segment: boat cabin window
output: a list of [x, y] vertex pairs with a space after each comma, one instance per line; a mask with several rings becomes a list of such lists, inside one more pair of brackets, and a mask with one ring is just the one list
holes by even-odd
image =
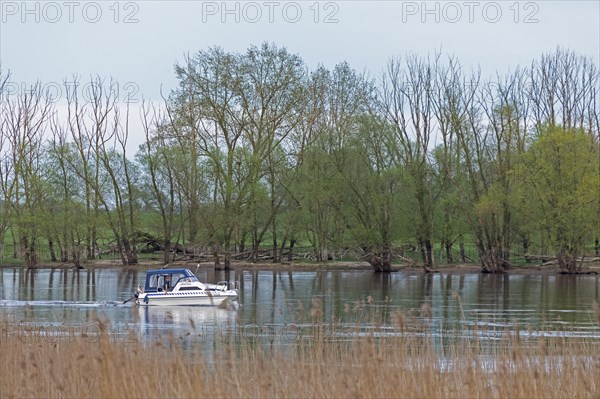
[[150, 276], [149, 285], [149, 290], [166, 291], [171, 291], [175, 285], [175, 281], [177, 275], [173, 275], [169, 273], [163, 274], [158, 274]]
[[158, 273], [149, 275], [146, 284], [146, 291], [150, 292], [163, 291], [166, 289], [170, 291], [174, 288], [177, 283], [182, 282], [194, 282], [198, 280], [192, 273], [186, 270], [182, 271], [172, 272], [170, 273], [165, 270], [165, 272]]
[[150, 275], [148, 281], [146, 289], [152, 289], [156, 290], [158, 287], [158, 275]]
[[195, 286], [184, 286], [180, 288], [180, 291], [201, 291], [203, 290], [199, 287]]

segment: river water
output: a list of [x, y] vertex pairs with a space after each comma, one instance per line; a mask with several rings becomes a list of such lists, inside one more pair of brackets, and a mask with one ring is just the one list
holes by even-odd
[[388, 334], [421, 333], [425, 330], [443, 345], [445, 339], [476, 334], [492, 341], [498, 340], [506, 330], [517, 331], [525, 336], [558, 335], [569, 337], [600, 338], [600, 327], [594, 311], [594, 303], [600, 302], [600, 278], [594, 275], [506, 275], [437, 273], [428, 275], [400, 272], [389, 274], [376, 274], [370, 271], [281, 271], [233, 270], [228, 273], [195, 267], [191, 269], [203, 282], [240, 281], [239, 301], [225, 308], [189, 307], [140, 307], [130, 302], [124, 304], [138, 284], [144, 285], [145, 269], [104, 268], [87, 270], [0, 268], [0, 340], [12, 334], [25, 339], [55, 339], [81, 335], [93, 341], [103, 330], [114, 340], [137, 342], [162, 337], [180, 340], [185, 345], [215, 345], [217, 338], [225, 336], [243, 336], [268, 345], [279, 344], [292, 345], [300, 339], [311, 335], [317, 321], [333, 339], [348, 339], [365, 333]]

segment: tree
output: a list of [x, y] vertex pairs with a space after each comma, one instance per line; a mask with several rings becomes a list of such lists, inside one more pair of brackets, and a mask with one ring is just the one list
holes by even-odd
[[11, 150], [9, 147], [8, 137], [4, 134], [7, 121], [5, 117], [8, 113], [5, 94], [5, 88], [10, 76], [10, 72], [3, 72], [0, 63], [0, 113], [3, 117], [0, 117], [0, 262], [4, 259], [5, 252], [4, 248], [5, 237], [7, 232], [10, 227], [10, 215], [11, 199], [13, 195], [16, 180], [12, 178], [13, 166], [10, 154]]
[[343, 195], [342, 213], [344, 222], [348, 227], [348, 233], [363, 252], [362, 256], [376, 272], [392, 272], [393, 245], [400, 237], [404, 223], [402, 216], [409, 212], [401, 205], [406, 202], [406, 198], [402, 193], [406, 186], [406, 177], [402, 170], [395, 162], [397, 152], [393, 127], [383, 120], [370, 116], [358, 117], [358, 132], [350, 136], [346, 146], [336, 158], [337, 171], [341, 177], [338, 188]]
[[433, 215], [438, 215], [434, 222], [437, 227], [434, 232], [440, 241], [448, 264], [453, 262], [453, 246], [456, 240], [459, 240], [461, 262], [465, 262], [464, 245], [464, 238], [468, 231], [468, 210], [473, 204], [466, 204], [462, 195], [465, 189], [464, 168], [464, 159], [461, 155], [460, 146], [460, 135], [466, 126], [467, 113], [472, 109], [475, 96], [475, 88], [479, 83], [479, 78], [477, 74], [473, 74], [469, 79], [465, 76], [459, 61], [450, 56], [447, 66], [437, 65], [436, 70], [436, 76], [432, 89], [432, 101], [437, 127], [437, 133], [442, 143], [433, 150], [433, 165], [436, 179], [435, 183], [439, 188], [439, 193]]
[[[83, 248], [91, 220], [86, 219], [87, 214], [84, 202], [79, 199], [85, 198], [85, 186], [71, 168], [73, 164], [78, 163], [78, 155], [73, 145], [69, 143], [67, 129], [60, 125], [55, 117], [51, 125], [52, 135], [47, 146], [44, 168], [47, 172], [46, 178], [49, 193], [46, 203], [47, 215], [44, 219], [46, 223], [45, 233], [48, 239], [48, 243], [52, 261], [67, 262], [70, 257], [76, 267], [80, 267]], [[56, 257], [55, 243], [58, 247], [60, 257]]]
[[302, 60], [299, 56], [291, 54], [285, 49], [264, 43], [261, 47], [252, 47], [244, 54], [239, 56], [239, 72], [241, 79], [239, 94], [241, 106], [246, 116], [243, 126], [243, 141], [249, 155], [248, 164], [251, 181], [258, 183], [264, 180], [268, 188], [269, 210], [262, 221], [256, 214], [257, 208], [252, 209], [257, 195], [258, 184], [250, 184], [249, 200], [251, 217], [255, 221], [252, 233], [253, 254], [256, 260], [258, 248], [270, 227], [272, 242], [273, 262], [278, 261], [277, 223], [278, 211], [285, 198], [285, 190], [282, 190], [282, 178], [287, 167], [284, 146], [286, 139], [299, 123], [302, 117], [305, 100], [304, 90], [305, 80], [305, 68]]
[[582, 255], [585, 245], [597, 234], [598, 194], [600, 190], [600, 176], [597, 169], [599, 142], [594, 140], [594, 145], [590, 147], [589, 136], [580, 130], [557, 127], [547, 127], [536, 139], [524, 156], [518, 175], [520, 179], [521, 190], [531, 193], [522, 200], [534, 202], [528, 208], [536, 211], [529, 216], [542, 225], [549, 237], [557, 254], [558, 264], [562, 271], [571, 273], [578, 271], [577, 260]]
[[481, 171], [480, 175], [486, 190], [475, 205], [475, 210], [479, 222], [483, 229], [485, 239], [483, 252], [485, 255], [484, 270], [496, 272], [510, 265], [510, 251], [514, 232], [512, 215], [513, 211], [512, 207], [514, 186], [514, 180], [511, 175], [512, 169], [525, 149], [527, 134], [527, 108], [524, 96], [524, 80], [522, 71], [518, 71], [493, 84], [485, 83], [480, 93], [480, 103], [486, 119], [486, 140], [483, 140], [485, 157], [488, 163]]
[[[195, 57], [187, 59], [185, 65], [176, 67], [181, 89], [172, 93], [170, 111], [172, 126], [178, 137], [188, 137], [190, 151], [198, 151], [191, 161], [191, 165], [200, 165], [200, 159], [206, 160], [208, 166], [214, 173], [214, 183], [209, 184], [214, 188], [213, 209], [222, 209], [219, 213], [218, 246], [225, 249], [225, 268], [229, 268], [229, 256], [235, 232], [240, 230], [240, 220], [243, 215], [251, 218], [252, 246], [255, 260], [266, 232], [270, 229], [273, 241], [273, 257], [277, 260], [277, 212], [283, 201], [279, 171], [285, 169], [284, 162], [283, 142], [299, 122], [305, 71], [302, 61], [299, 57], [273, 45], [264, 44], [260, 47], [251, 47], [245, 54], [230, 54], [218, 48], [198, 52]], [[258, 197], [264, 183], [268, 186], [269, 210], [262, 219], [258, 217]]]
[[434, 131], [434, 102], [432, 96], [435, 73], [435, 64], [415, 56], [409, 56], [405, 63], [406, 69], [402, 69], [402, 63], [400, 59], [394, 59], [390, 60], [383, 78], [380, 100], [382, 107], [382, 113], [394, 128], [396, 133], [396, 139], [400, 149], [399, 154], [407, 176], [410, 180], [415, 209], [411, 223], [414, 228], [413, 234], [421, 249], [424, 270], [428, 272], [433, 263], [433, 209], [434, 199], [432, 170], [429, 158], [430, 145]]
[[14, 97], [8, 97], [3, 103], [2, 121], [0, 122], [2, 141], [8, 143], [9, 157], [3, 165], [3, 187], [4, 195], [11, 194], [6, 200], [10, 207], [10, 213], [13, 217], [13, 234], [18, 235], [20, 254], [26, 265], [31, 268], [35, 267], [38, 263], [37, 244], [40, 237], [40, 226], [43, 214], [41, 208], [47, 194], [43, 178], [42, 162], [44, 153], [42, 145], [48, 122], [53, 110], [51, 99], [42, 90], [42, 85], [38, 82], [25, 91]]
[[348, 164], [346, 157], [350, 143], [355, 142], [359, 129], [359, 117], [367, 115], [373, 107], [374, 95], [374, 83], [355, 71], [346, 62], [335, 66], [332, 72], [321, 66], [309, 76], [306, 90], [307, 102], [300, 132], [293, 132], [291, 149], [295, 151], [296, 165], [292, 195], [298, 206], [297, 212], [315, 252], [315, 256], [318, 261], [328, 260], [331, 249], [336, 249], [344, 245], [360, 245], [364, 243], [344, 241], [343, 234], [347, 230], [341, 209], [350, 188], [344, 185], [342, 172]]
[[[253, 183], [249, 176], [239, 176], [238, 180], [242, 185], [236, 185], [236, 176], [247, 171], [241, 164], [240, 152], [237, 147], [242, 145], [241, 140], [246, 113], [240, 103], [239, 90], [241, 83], [237, 58], [219, 48], [212, 48], [207, 51], [200, 51], [192, 58], [188, 58], [185, 64], [176, 66], [176, 73], [180, 83], [180, 88], [172, 93], [167, 109], [172, 128], [181, 145], [189, 151], [190, 157], [188, 164], [191, 175], [188, 180], [188, 188], [183, 191], [189, 203], [190, 239], [195, 240], [200, 205], [198, 191], [200, 158], [205, 158], [214, 174], [213, 188], [213, 210], [217, 211], [213, 217], [218, 228], [214, 251], [215, 255], [215, 267], [221, 266], [217, 255], [221, 245], [228, 251], [234, 231], [241, 215], [241, 206], [245, 202], [249, 187]], [[225, 261], [225, 268], [229, 269], [229, 257]]]
[[86, 190], [85, 199], [90, 229], [86, 238], [88, 245], [88, 256], [91, 257], [96, 245], [97, 231], [96, 221], [102, 215], [114, 237], [116, 249], [124, 266], [137, 264], [138, 260], [136, 241], [137, 212], [138, 208], [134, 178], [137, 174], [133, 163], [127, 157], [126, 149], [129, 133], [129, 109], [127, 104], [124, 118], [118, 107], [116, 94], [113, 89], [115, 81], [107, 82], [99, 78], [90, 81], [87, 102], [82, 106], [77, 96], [77, 79], [70, 87], [68, 101], [68, 110], [69, 130], [73, 138], [80, 162], [71, 164], [72, 169], [85, 183]]
[[178, 195], [177, 182], [175, 177], [177, 173], [175, 160], [177, 148], [173, 148], [170, 144], [169, 124], [167, 119], [155, 108], [150, 116], [150, 109], [143, 107], [144, 111], [142, 120], [146, 138], [137, 155], [138, 161], [146, 173], [146, 182], [149, 186], [149, 190], [152, 194], [149, 201], [149, 209], [156, 209], [160, 216], [160, 230], [162, 239], [163, 261], [166, 265], [171, 261], [170, 256], [175, 231], [175, 214]]

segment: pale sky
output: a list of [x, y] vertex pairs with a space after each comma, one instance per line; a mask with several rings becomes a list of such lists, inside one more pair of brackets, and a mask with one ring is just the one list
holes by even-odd
[[0, 1], [0, 58], [3, 70], [10, 70], [13, 88], [39, 81], [58, 85], [75, 74], [88, 81], [91, 75], [117, 79], [123, 97], [128, 94], [138, 99], [158, 100], [161, 86], [166, 93], [176, 85], [173, 69], [175, 63], [182, 62], [186, 54], [217, 45], [228, 51], [243, 51], [249, 47], [267, 41], [287, 48], [289, 52], [299, 54], [311, 69], [320, 64], [330, 67], [345, 60], [356, 69], [377, 78], [390, 58], [412, 52], [426, 56], [438, 51], [456, 56], [466, 69], [479, 66], [487, 77], [529, 64], [543, 53], [553, 51], [559, 46], [592, 57], [600, 65], [600, 1], [365, 1], [164, 1], [83, 1], [73, 0], [41, 1]]

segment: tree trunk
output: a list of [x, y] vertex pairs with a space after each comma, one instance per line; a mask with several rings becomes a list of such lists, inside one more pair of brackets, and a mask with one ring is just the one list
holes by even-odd
[[250, 259], [251, 262], [256, 263], [258, 262], [259, 246], [258, 237], [256, 229], [256, 227], [254, 227], [252, 234], [252, 251]]
[[11, 230], [12, 239], [13, 247], [13, 259], [18, 259], [19, 257], [19, 247], [17, 243], [16, 237], [12, 229]]
[[274, 263], [278, 263], [279, 261], [278, 251], [278, 247], [276, 233], [275, 229], [273, 229], [272, 235], [273, 233], [272, 248], [272, 258], [273, 256], [272, 262]]
[[385, 245], [382, 247], [377, 248], [372, 246], [368, 247], [362, 247], [368, 249], [368, 251], [365, 251], [366, 259], [372, 267], [375, 272], [384, 272], [388, 273], [392, 271], [391, 256], [391, 250], [389, 245]]
[[48, 241], [48, 245], [51, 258], [52, 263], [57, 261], [57, 259], [54, 247], [54, 242], [53, 240], [49, 238]]
[[477, 246], [478, 254], [483, 273], [484, 272], [490, 272], [489, 264], [488, 263], [489, 261], [487, 257], [484, 245], [481, 239], [478, 239]]
[[37, 255], [35, 249], [35, 240], [29, 241], [24, 235], [21, 239], [21, 245], [23, 249], [23, 255], [27, 268], [35, 268], [37, 265]]
[[[243, 254], [245, 250], [245, 239], [241, 239], [239, 242], [239, 247], [238, 252], [239, 254]], [[243, 255], [238, 256], [240, 257], [236, 257], [239, 259], [241, 259]]]
[[433, 250], [432, 243], [430, 239], [426, 239], [425, 242], [425, 246], [427, 257], [426, 267], [433, 267], [434, 261], [433, 254]]
[[[526, 237], [522, 237], [522, 246], [524, 255], [527, 255], [529, 252], [529, 239]], [[526, 263], [530, 263], [530, 259], [526, 257]]]
[[287, 242], [287, 236], [284, 236], [284, 238], [280, 247], [279, 252], [280, 261], [283, 262], [283, 259], [285, 246]]
[[451, 240], [447, 239], [445, 242], [446, 256], [448, 265], [453, 263], [452, 244], [453, 245]]
[[136, 245], [132, 245], [128, 242], [126, 247], [127, 249], [127, 265], [137, 265], [138, 263], [138, 258], [137, 249]]
[[463, 243], [462, 240], [459, 243], [459, 253], [460, 259], [462, 263], [466, 263], [466, 258], [464, 242]]
[[433, 265], [433, 261], [432, 244], [430, 238], [421, 238], [420, 241], [421, 253], [423, 260], [423, 267], [426, 272], [430, 272], [430, 269]]
[[296, 240], [295, 239], [291, 239], [290, 242], [288, 256], [287, 258], [289, 262], [293, 261], [293, 249], [296, 242]]
[[219, 256], [218, 250], [215, 248], [213, 251], [214, 265], [214, 269], [217, 270], [221, 270], [221, 266]]
[[224, 269], [225, 271], [229, 271], [231, 268], [231, 257], [229, 251], [226, 251], [224, 257]]
[[61, 246], [60, 249], [61, 258], [61, 262], [68, 262], [69, 256], [67, 247]]
[[166, 240], [163, 240], [163, 261], [164, 265], [166, 265], [171, 262], [170, 261], [171, 243], [172, 242], [168, 239], [164, 239]]
[[78, 269], [81, 268], [81, 262], [80, 260], [81, 256], [81, 252], [80, 248], [78, 244], [73, 243], [72, 248], [72, 258], [74, 266]]
[[575, 273], [577, 270], [577, 260], [578, 248], [568, 248], [563, 246], [557, 253], [557, 262], [559, 266], [561, 273]]

